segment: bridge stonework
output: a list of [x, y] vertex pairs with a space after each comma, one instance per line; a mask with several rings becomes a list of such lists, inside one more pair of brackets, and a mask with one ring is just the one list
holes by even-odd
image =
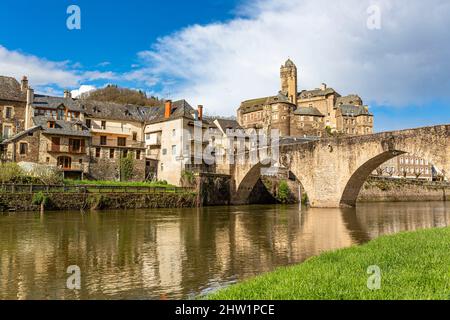
[[[329, 138], [301, 144], [284, 145], [280, 147], [280, 163], [291, 171], [296, 177], [307, 194], [312, 207], [351, 207], [356, 205], [357, 198], [363, 184], [374, 170], [382, 164], [390, 159], [405, 153], [409, 153], [428, 160], [436, 167], [443, 171], [448, 179], [450, 172], [450, 125], [437, 126], [380, 133], [362, 136]], [[247, 204], [249, 194], [260, 177], [263, 165], [259, 164], [255, 165], [248, 163], [234, 166], [232, 171], [233, 181], [231, 203], [238, 204]]]

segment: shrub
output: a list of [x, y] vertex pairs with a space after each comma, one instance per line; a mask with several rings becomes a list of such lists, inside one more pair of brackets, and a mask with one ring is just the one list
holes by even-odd
[[22, 178], [24, 175], [23, 171], [20, 166], [15, 163], [3, 163], [5, 164], [0, 164], [0, 182], [3, 183], [13, 183], [20, 182]]
[[181, 175], [180, 181], [182, 186], [185, 187], [191, 187], [195, 186], [196, 182], [195, 176], [193, 172], [185, 170], [184, 170]]
[[48, 207], [50, 203], [50, 198], [42, 192], [38, 192], [40, 193], [34, 194], [32, 201], [33, 204], [36, 205], [43, 205], [44, 207]]
[[278, 190], [278, 194], [277, 196], [278, 200], [282, 203], [287, 203], [289, 199], [290, 191], [289, 187], [286, 181], [281, 181]]
[[126, 181], [130, 180], [133, 178], [134, 168], [134, 152], [129, 152], [126, 157], [121, 157], [120, 162], [121, 180]]
[[40, 165], [36, 165], [38, 166], [34, 166], [30, 173], [30, 176], [36, 179], [45, 185], [58, 185], [63, 184], [64, 180], [63, 176], [63, 172], [57, 168], [46, 166]]

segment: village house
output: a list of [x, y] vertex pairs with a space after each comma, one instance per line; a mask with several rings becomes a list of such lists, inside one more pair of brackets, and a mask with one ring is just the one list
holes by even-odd
[[22, 80], [21, 84], [15, 79], [11, 77], [0, 76], [0, 141], [3, 139], [7, 139], [19, 132], [24, 130], [25, 123], [24, 118], [25, 120], [26, 94], [28, 87], [28, 80], [25, 76]]
[[91, 157], [90, 164], [90, 175], [93, 179], [104, 180], [122, 180], [121, 176], [120, 163], [121, 159], [129, 157], [133, 159], [133, 165], [132, 180], [142, 180], [146, 178], [145, 172], [146, 166], [144, 135], [144, 117], [145, 111], [149, 107], [144, 107], [132, 105], [123, 105], [115, 103], [84, 100], [78, 101], [82, 106], [85, 113], [85, 123], [91, 133], [91, 138], [90, 153]]
[[[205, 160], [204, 153], [205, 149], [212, 141], [208, 136], [208, 132], [215, 132], [215, 125], [203, 117], [203, 106], [198, 106], [197, 110], [190, 106], [185, 100], [181, 100], [173, 102], [168, 100], [161, 106], [148, 109], [145, 115], [145, 144], [147, 148], [146, 157], [148, 162], [147, 166], [151, 168], [149, 174], [155, 177], [159, 180], [163, 180], [175, 185], [179, 185], [183, 172], [187, 171], [192, 172], [215, 172], [215, 164], [210, 162], [209, 165]], [[213, 151], [209, 154], [213, 155]]]

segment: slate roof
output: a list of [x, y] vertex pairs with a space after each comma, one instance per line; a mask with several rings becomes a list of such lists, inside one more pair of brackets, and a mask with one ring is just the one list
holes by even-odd
[[241, 104], [240, 108], [241, 112], [245, 114], [248, 113], [257, 111], [261, 111], [265, 105], [269, 105], [279, 103], [291, 103], [287, 96], [280, 92], [279, 93], [279, 94], [275, 96], [264, 97], [250, 100], [243, 101]]
[[186, 100], [179, 100], [172, 103], [171, 117], [168, 119], [165, 118], [165, 105], [163, 104], [155, 107], [151, 107], [147, 108], [143, 107], [141, 109], [142, 116], [147, 124], [152, 124], [165, 121], [169, 121], [181, 118], [185, 118], [195, 120], [194, 114], [195, 110], [189, 104]]
[[79, 101], [71, 98], [57, 97], [34, 94], [33, 107], [39, 108], [54, 109], [56, 110], [59, 106], [64, 105], [68, 110], [73, 111], [83, 112], [84, 111]]
[[324, 117], [324, 116], [317, 108], [311, 107], [298, 107], [294, 112], [294, 114], [299, 115], [313, 116]]
[[229, 129], [233, 130], [242, 129], [242, 128], [236, 120], [217, 119], [214, 121], [216, 121], [224, 133], [225, 132]]
[[357, 95], [351, 94], [353, 95], [342, 96], [344, 97], [338, 97], [336, 100], [336, 104], [337, 106], [342, 105], [354, 105], [362, 103], [362, 99]]
[[332, 88], [326, 88], [325, 90], [319, 89], [309, 90], [305, 90], [301, 91], [298, 95], [299, 98], [303, 99], [307, 99], [317, 97], [323, 97], [332, 94], [337, 94], [337, 92]]
[[1, 142], [0, 144], [5, 145], [6, 145], [13, 142], [18, 140], [27, 135], [37, 130], [41, 129], [41, 126], [33, 126], [33, 127], [16, 134], [13, 136]]
[[[78, 121], [74, 121], [54, 120], [53, 118], [45, 116], [37, 116], [33, 117], [34, 126], [40, 126], [44, 132], [44, 133], [52, 135], [74, 136], [81, 137], [90, 137], [91, 135], [89, 128], [81, 121], [77, 120]], [[48, 128], [48, 121], [55, 121], [55, 128]], [[79, 129], [81, 125], [81, 130]]]
[[342, 105], [337, 107], [341, 112], [343, 116], [358, 116], [365, 115], [372, 116], [372, 114], [368, 111], [367, 107], [362, 106], [348, 105]]
[[86, 100], [79, 100], [79, 104], [80, 104], [87, 117], [98, 118], [109, 120], [129, 121], [136, 122], [143, 122], [144, 120], [141, 108], [145, 109], [149, 109], [152, 107], [143, 107], [135, 105], [127, 104], [121, 104], [109, 102], [105, 102]]
[[26, 100], [26, 94], [22, 93], [20, 84], [19, 83], [16, 79], [12, 77], [0, 76], [0, 100], [16, 101], [25, 102]]

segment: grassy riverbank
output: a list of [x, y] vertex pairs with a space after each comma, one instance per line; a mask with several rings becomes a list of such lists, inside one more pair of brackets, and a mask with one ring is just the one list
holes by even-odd
[[[299, 300], [322, 299], [332, 300], [347, 299], [393, 299], [450, 299], [450, 228], [425, 230], [382, 237], [364, 245], [327, 253], [311, 259], [297, 266], [281, 268], [271, 273], [254, 278], [226, 289], [208, 297], [210, 299], [241, 300], [245, 299], [268, 300]], [[370, 276], [367, 272], [368, 267], [377, 265], [381, 270], [381, 288], [377, 290], [368, 290], [367, 283]]]

